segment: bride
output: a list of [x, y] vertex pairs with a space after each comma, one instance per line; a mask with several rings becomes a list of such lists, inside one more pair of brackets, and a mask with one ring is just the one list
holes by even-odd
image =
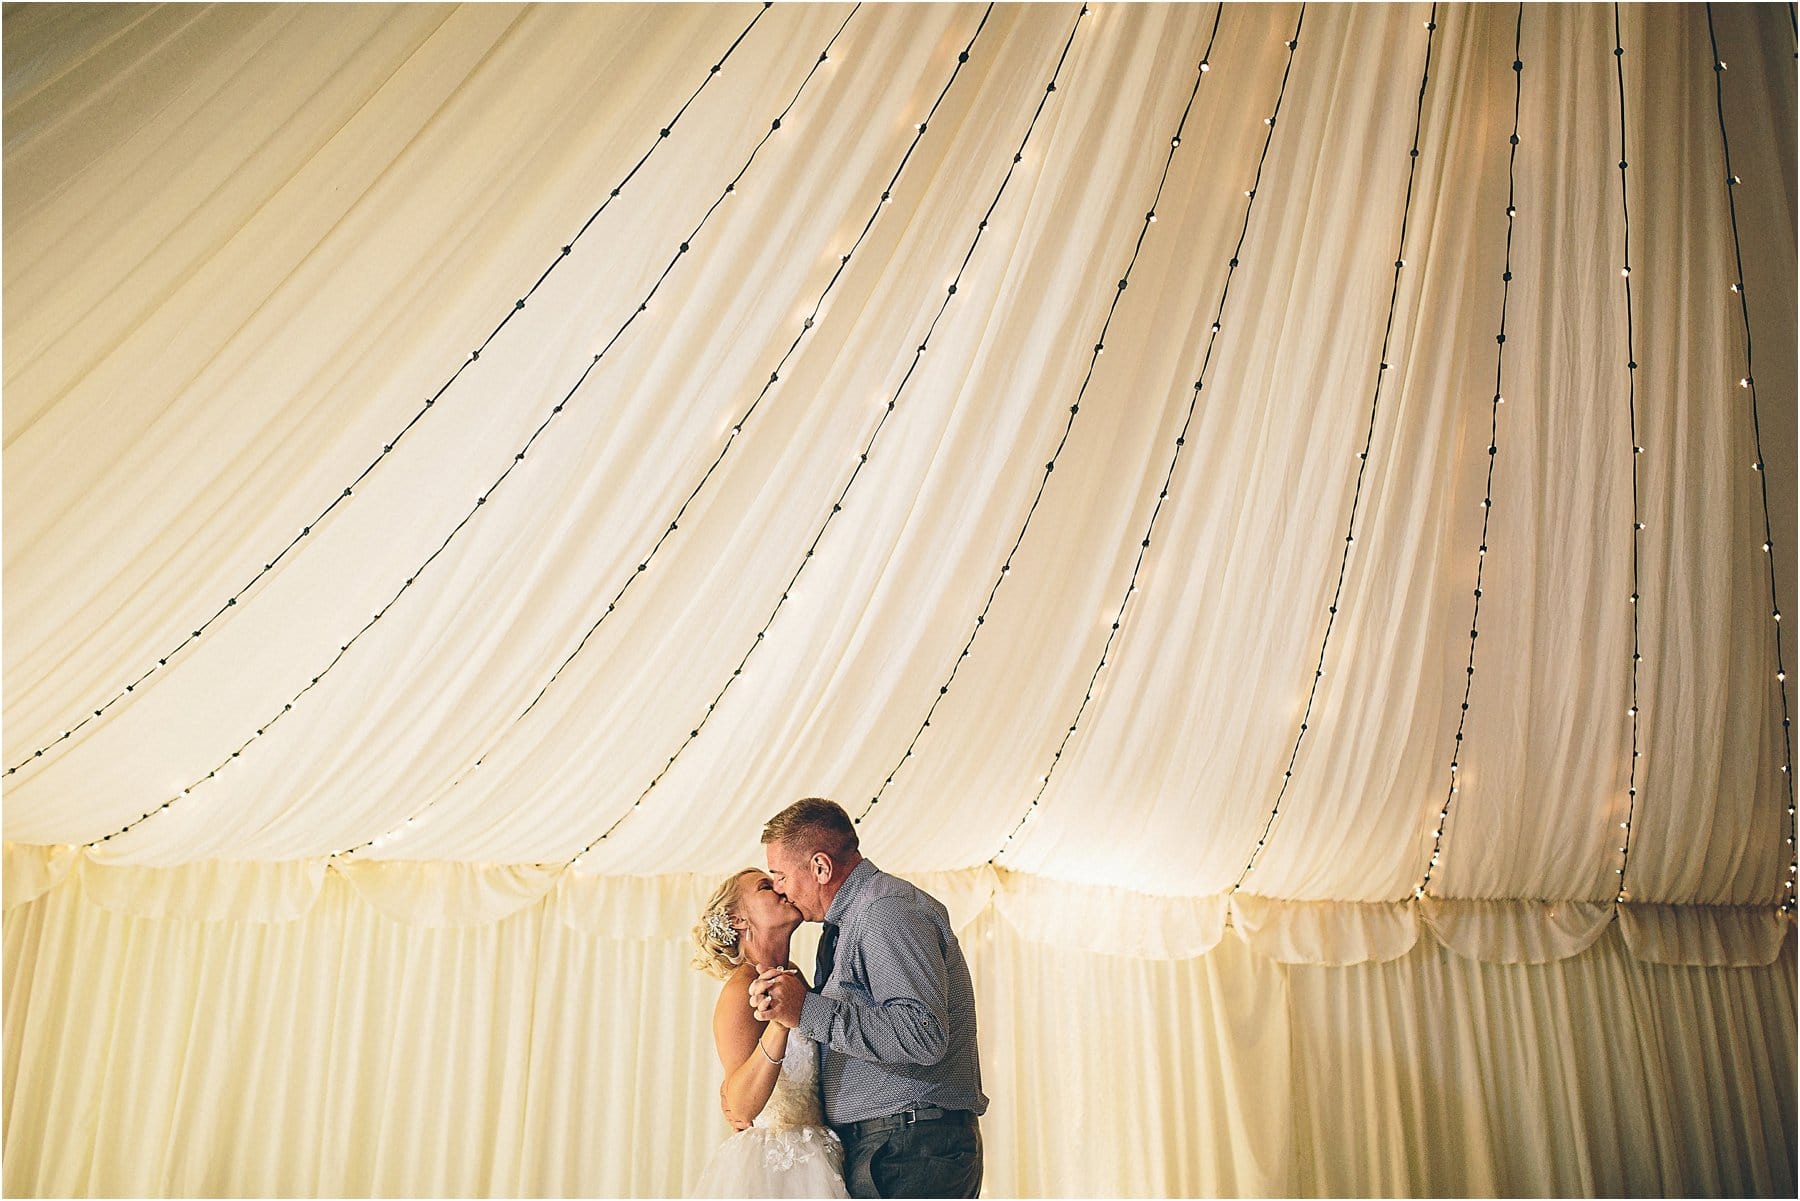
[[755, 1019], [748, 1002], [748, 987], [762, 968], [779, 966], [798, 974], [789, 960], [789, 939], [803, 919], [799, 911], [775, 893], [770, 877], [751, 867], [729, 877], [714, 894], [693, 932], [701, 950], [693, 965], [724, 982], [713, 1015], [713, 1034], [725, 1075], [721, 1091], [726, 1115], [739, 1130], [718, 1147], [690, 1195], [696, 1197], [848, 1197], [841, 1175], [842, 1147], [836, 1135], [825, 1125], [817, 1085], [816, 1045], [802, 1032]]

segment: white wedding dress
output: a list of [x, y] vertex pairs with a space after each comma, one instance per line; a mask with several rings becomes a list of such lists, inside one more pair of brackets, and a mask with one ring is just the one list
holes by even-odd
[[848, 1197], [842, 1177], [842, 1146], [836, 1135], [824, 1124], [818, 1089], [816, 1044], [796, 1029], [789, 1033], [779, 1077], [770, 1098], [750, 1128], [735, 1133], [718, 1147], [689, 1196], [693, 1197], [758, 1198]]

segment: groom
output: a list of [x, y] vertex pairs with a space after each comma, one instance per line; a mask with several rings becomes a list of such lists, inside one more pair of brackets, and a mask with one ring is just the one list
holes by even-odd
[[975, 1010], [969, 973], [944, 905], [907, 882], [882, 872], [860, 855], [855, 827], [840, 805], [813, 797], [796, 802], [767, 822], [762, 837], [775, 890], [808, 920], [824, 922], [812, 991], [779, 970], [764, 972], [749, 988], [756, 1017], [800, 1030], [820, 1045], [820, 1091], [826, 1119], [845, 1142], [845, 1186], [853, 1197], [976, 1197], [982, 1180], [982, 1149], [977, 1118], [988, 1106], [980, 1087]]

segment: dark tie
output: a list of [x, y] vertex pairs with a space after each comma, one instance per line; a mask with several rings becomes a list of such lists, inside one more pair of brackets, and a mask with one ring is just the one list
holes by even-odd
[[833, 972], [835, 947], [839, 931], [836, 924], [825, 922], [818, 946], [815, 974], [814, 990], [822, 990]]

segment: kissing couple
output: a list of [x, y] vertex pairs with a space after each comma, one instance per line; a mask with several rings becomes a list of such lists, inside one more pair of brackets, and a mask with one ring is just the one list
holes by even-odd
[[[724, 1072], [720, 1104], [735, 1133], [717, 1148], [691, 1195], [702, 1197], [976, 1197], [983, 1177], [978, 1119], [988, 1105], [980, 1085], [975, 1008], [969, 971], [943, 903], [862, 857], [855, 826], [843, 808], [829, 800], [808, 797], [769, 819], [761, 835], [769, 871], [746, 867], [722, 882], [693, 930], [701, 951], [693, 964], [723, 982], [713, 1015], [713, 1035]], [[824, 923], [811, 985], [789, 957], [790, 937], [804, 920]]]

